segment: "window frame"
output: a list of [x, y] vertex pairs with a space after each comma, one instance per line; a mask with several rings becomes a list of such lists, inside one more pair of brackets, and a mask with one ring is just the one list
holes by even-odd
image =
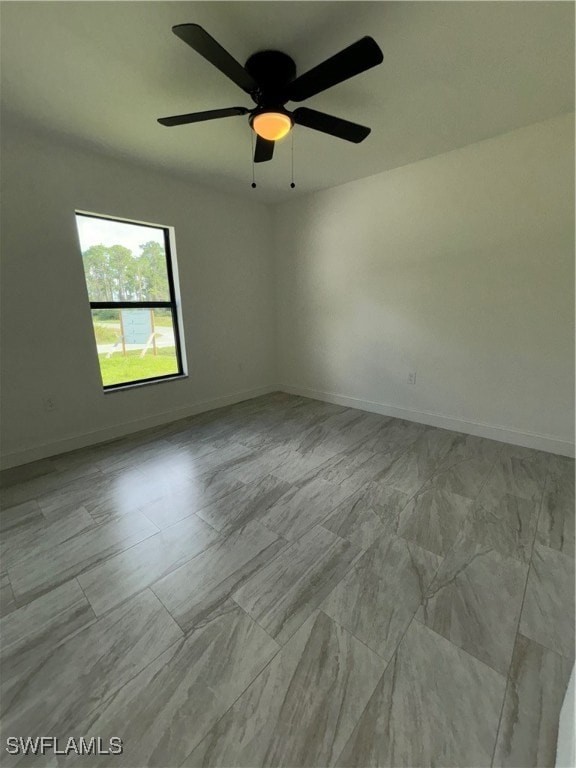
[[[121, 301], [111, 302], [91, 301], [88, 293], [90, 310], [107, 309], [155, 309], [159, 308], [171, 310], [178, 372], [169, 374], [107, 385], [102, 381], [103, 392], [107, 392], [182, 378], [187, 376], [184, 366], [181, 345], [181, 331], [178, 307], [177, 295], [175, 290], [172, 249], [170, 241], [171, 228], [167, 226], [138, 221], [107, 215], [98, 214], [75, 210], [75, 220], [79, 216], [135, 225], [163, 231], [165, 255], [170, 301]], [[82, 249], [80, 243], [80, 254], [82, 258]]]

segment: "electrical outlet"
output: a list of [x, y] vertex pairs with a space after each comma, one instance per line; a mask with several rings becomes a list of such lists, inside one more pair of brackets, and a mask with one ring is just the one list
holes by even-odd
[[415, 372], [410, 372], [409, 371], [407, 380], [408, 384], [413, 385], [417, 384], [416, 383], [416, 372], [414, 371]]
[[53, 397], [47, 397], [43, 399], [44, 410], [48, 411], [52, 411], [56, 409], [56, 406], [55, 401]]

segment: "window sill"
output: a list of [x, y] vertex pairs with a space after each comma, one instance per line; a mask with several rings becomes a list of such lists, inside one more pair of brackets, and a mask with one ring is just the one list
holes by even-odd
[[161, 384], [169, 382], [176, 381], [188, 378], [188, 374], [178, 374], [173, 376], [169, 376], [164, 378], [154, 379], [124, 384], [109, 388], [102, 389], [104, 394], [109, 394], [117, 392], [135, 389], [148, 386]]

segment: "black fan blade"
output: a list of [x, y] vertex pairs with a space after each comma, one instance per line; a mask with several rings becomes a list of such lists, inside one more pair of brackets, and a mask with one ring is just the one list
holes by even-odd
[[268, 161], [272, 159], [274, 151], [274, 141], [264, 139], [258, 135], [257, 137], [254, 158], [254, 162], [257, 163]]
[[299, 102], [367, 70], [381, 63], [384, 57], [377, 43], [370, 37], [366, 36], [297, 78], [288, 86], [287, 93], [289, 100]]
[[232, 107], [230, 108], [212, 110], [167, 117], [158, 119], [159, 123], [165, 126], [174, 126], [227, 117], [248, 114], [250, 110], [243, 107]]
[[181, 24], [173, 27], [171, 31], [190, 46], [247, 93], [253, 93], [258, 87], [256, 82], [248, 72], [215, 40], [201, 27], [196, 24]]
[[335, 117], [322, 112], [303, 107], [295, 110], [292, 114], [295, 123], [319, 131], [323, 132], [348, 141], [356, 143], [362, 142], [371, 132], [370, 128]]

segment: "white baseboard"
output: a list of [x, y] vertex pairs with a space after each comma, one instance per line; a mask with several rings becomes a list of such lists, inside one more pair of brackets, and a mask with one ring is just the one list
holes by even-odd
[[549, 435], [521, 431], [502, 426], [468, 421], [436, 413], [402, 408], [387, 404], [363, 400], [358, 398], [294, 386], [280, 385], [280, 390], [287, 393], [393, 417], [481, 437], [570, 457], [575, 457], [575, 444]]
[[236, 392], [228, 395], [209, 400], [199, 402], [176, 410], [166, 411], [141, 419], [125, 422], [98, 430], [46, 443], [3, 455], [0, 459], [0, 469], [6, 469], [74, 450], [87, 447], [119, 438], [144, 430], [173, 422], [201, 413], [264, 395], [279, 390], [275, 384], [263, 387]]
[[237, 392], [221, 397], [199, 402], [176, 410], [162, 412], [146, 418], [125, 422], [91, 432], [31, 447], [3, 455], [0, 459], [1, 468], [6, 469], [74, 450], [94, 445], [192, 416], [201, 413], [278, 391], [324, 401], [344, 406], [404, 419], [437, 427], [571, 457], [575, 456], [575, 444], [547, 435], [525, 432], [499, 426], [467, 421], [426, 411], [418, 411], [333, 393], [286, 385], [269, 385], [264, 387]]

